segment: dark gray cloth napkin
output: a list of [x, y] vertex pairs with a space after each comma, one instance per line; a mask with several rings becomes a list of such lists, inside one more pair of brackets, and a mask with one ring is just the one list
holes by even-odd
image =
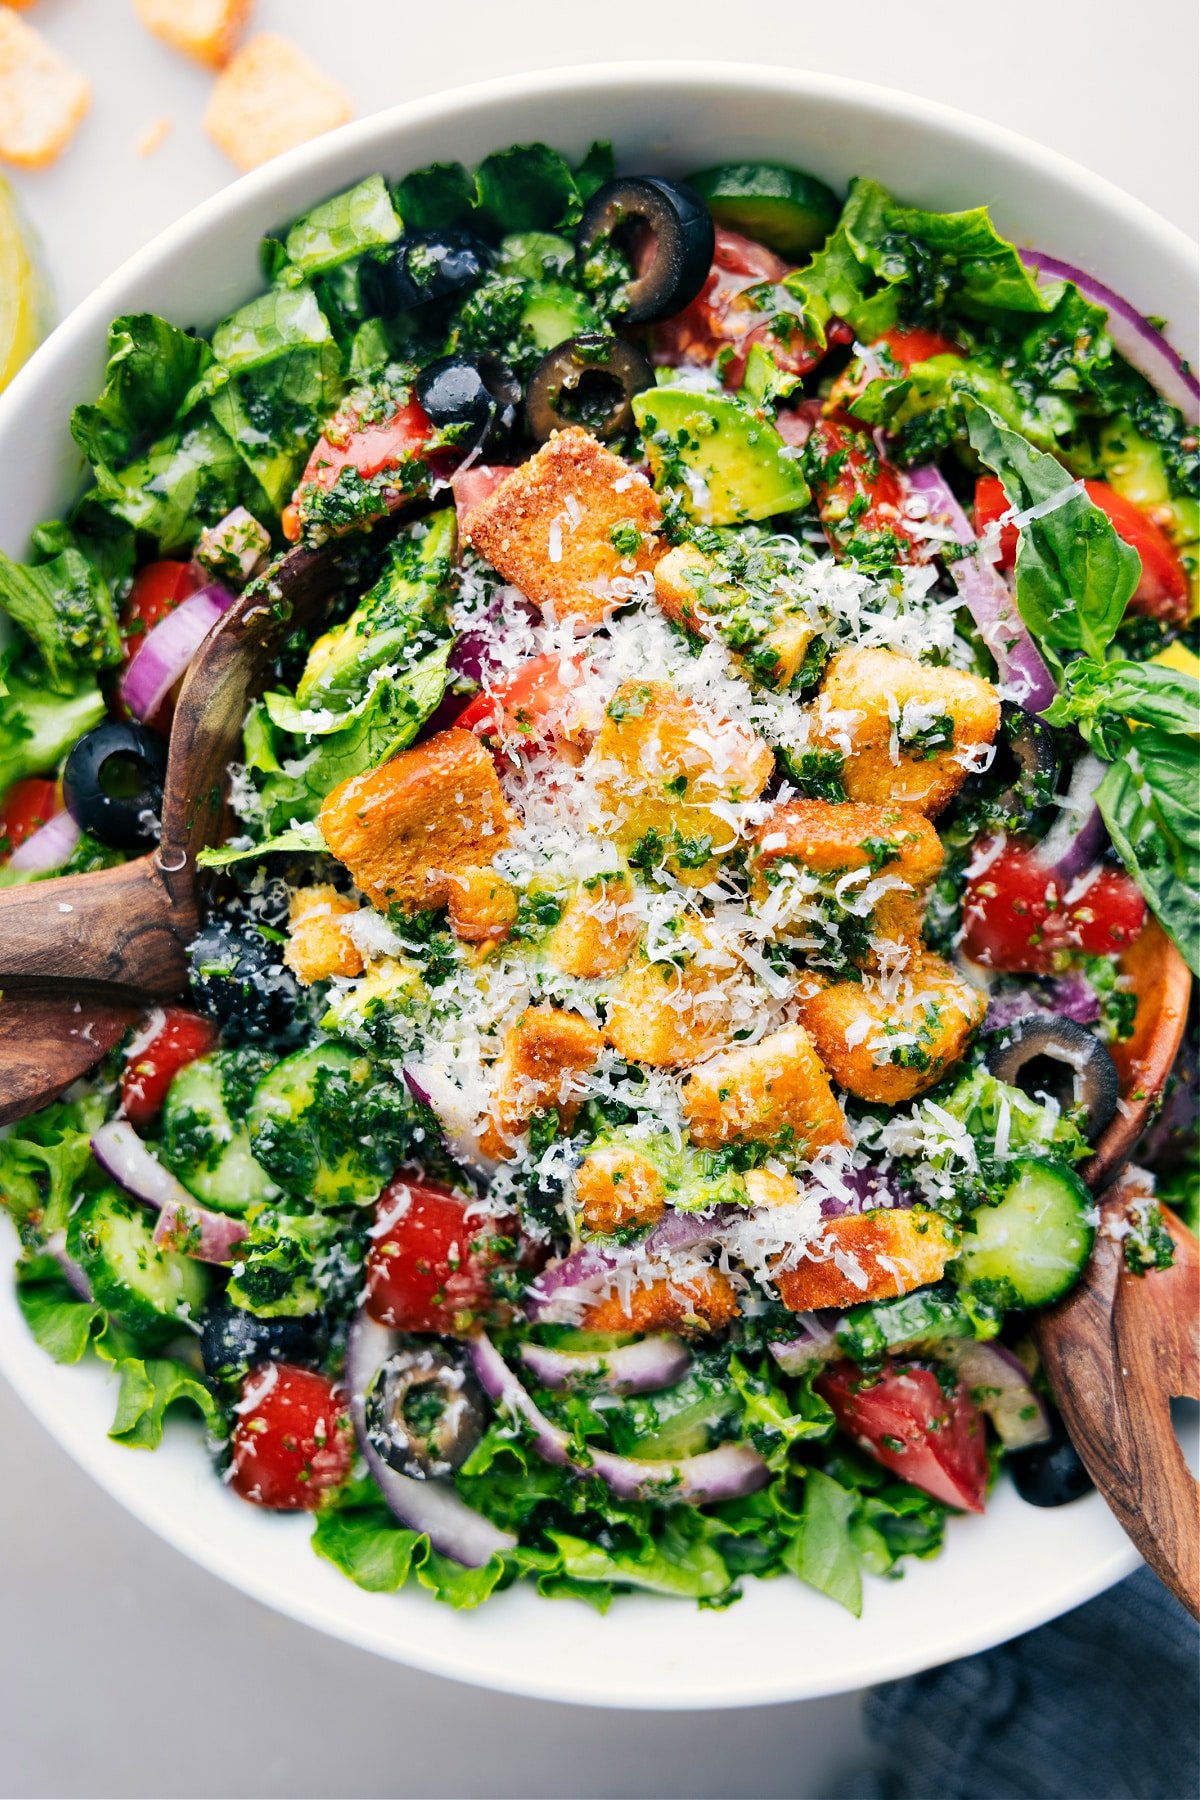
[[882, 1754], [879, 1768], [852, 1778], [836, 1790], [842, 1800], [1195, 1800], [1200, 1791], [1200, 1661], [1197, 1627], [1148, 1569], [1143, 1569], [1098, 1599], [1032, 1633], [980, 1655], [874, 1689], [865, 1700], [866, 1727]]

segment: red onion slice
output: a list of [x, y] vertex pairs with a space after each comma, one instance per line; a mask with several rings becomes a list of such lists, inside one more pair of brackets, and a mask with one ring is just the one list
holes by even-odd
[[161, 1216], [155, 1231], [156, 1244], [206, 1262], [227, 1263], [232, 1260], [233, 1247], [247, 1235], [243, 1222], [201, 1207], [171, 1172], [152, 1153], [127, 1121], [116, 1119], [102, 1126], [91, 1138], [91, 1150], [100, 1166], [128, 1193], [159, 1211]]
[[937, 1347], [937, 1357], [949, 1363], [972, 1393], [977, 1405], [989, 1418], [1003, 1446], [1010, 1451], [1048, 1442], [1053, 1434], [1047, 1409], [1032, 1384], [1027, 1370], [1014, 1353], [999, 1343], [959, 1339], [944, 1342]]
[[[951, 577], [996, 664], [1001, 683], [1011, 691], [1012, 698], [1028, 711], [1041, 714], [1056, 696], [1057, 688], [1049, 669], [1018, 612], [1014, 598], [999, 571], [973, 554], [955, 560], [950, 566]], [[963, 511], [938, 469], [928, 466], [910, 472], [910, 486], [928, 499], [931, 516], [945, 521], [960, 546], [975, 546], [977, 539]]]
[[1189, 424], [1200, 424], [1200, 382], [1162, 333], [1120, 295], [1089, 273], [1036, 250], [1020, 250], [1022, 261], [1047, 281], [1073, 281], [1084, 299], [1108, 313], [1108, 333], [1116, 350], [1172, 405], [1177, 407]]
[[376, 1373], [401, 1340], [397, 1334], [371, 1320], [361, 1309], [353, 1319], [347, 1339], [345, 1381], [350, 1398], [350, 1412], [357, 1442], [387, 1506], [401, 1526], [425, 1534], [435, 1550], [468, 1568], [483, 1567], [493, 1556], [515, 1548], [518, 1539], [494, 1525], [464, 1502], [450, 1481], [416, 1480], [393, 1469], [375, 1448], [367, 1429], [365, 1399]]
[[528, 1428], [535, 1448], [546, 1461], [584, 1476], [598, 1475], [619, 1498], [699, 1505], [738, 1498], [757, 1491], [771, 1480], [769, 1467], [748, 1444], [730, 1444], [678, 1461], [639, 1461], [599, 1449], [591, 1450], [585, 1463], [570, 1437], [546, 1418], [486, 1335], [481, 1335], [471, 1343], [471, 1354], [478, 1379], [495, 1404]]
[[835, 1329], [842, 1316], [836, 1312], [823, 1314], [819, 1313], [798, 1314], [796, 1322], [800, 1328], [794, 1338], [771, 1342], [769, 1348], [771, 1355], [784, 1372], [791, 1375], [802, 1375], [839, 1354]]
[[655, 1260], [672, 1251], [686, 1250], [719, 1241], [728, 1222], [745, 1215], [742, 1207], [720, 1205], [705, 1215], [668, 1210], [663, 1218], [639, 1244], [614, 1250], [594, 1244], [585, 1245], [556, 1264], [543, 1269], [525, 1295], [525, 1310], [530, 1320], [571, 1322], [571, 1301], [596, 1298], [593, 1289], [620, 1269]]
[[66, 1252], [66, 1231], [58, 1231], [45, 1240], [44, 1251], [54, 1259], [71, 1289], [80, 1299], [94, 1304], [94, 1295], [88, 1278], [82, 1267]]
[[236, 1247], [247, 1237], [247, 1227], [242, 1220], [201, 1207], [192, 1202], [171, 1202], [161, 1208], [154, 1232], [154, 1242], [161, 1248], [203, 1262], [227, 1266], [235, 1259]]
[[194, 592], [158, 622], [142, 642], [120, 682], [120, 696], [134, 716], [144, 722], [152, 718], [187, 667], [197, 648], [226, 610], [234, 603], [234, 594], [216, 582]]
[[593, 1385], [611, 1394], [628, 1395], [658, 1391], [674, 1386], [689, 1369], [691, 1358], [685, 1345], [675, 1336], [664, 1334], [607, 1350], [565, 1351], [529, 1342], [520, 1345], [520, 1358], [541, 1385], [551, 1389], [570, 1388], [580, 1384]]
[[1062, 882], [1070, 883], [1091, 869], [1107, 844], [1107, 832], [1094, 796], [1109, 767], [1092, 753], [1087, 751], [1076, 764], [1057, 819], [1047, 834], [1036, 847], [1034, 854], [1039, 865]]
[[33, 874], [47, 873], [62, 867], [74, 850], [80, 838], [80, 829], [70, 813], [64, 809], [54, 815], [20, 844], [8, 859], [8, 868], [14, 872]]

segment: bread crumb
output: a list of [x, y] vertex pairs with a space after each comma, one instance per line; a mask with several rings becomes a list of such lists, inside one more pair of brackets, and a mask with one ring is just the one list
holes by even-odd
[[158, 150], [172, 129], [172, 120], [167, 116], [163, 115], [153, 121], [143, 130], [136, 143], [136, 152], [141, 157], [148, 157]]
[[218, 77], [204, 123], [209, 135], [240, 169], [249, 170], [298, 145], [346, 122], [353, 115], [349, 97], [288, 40], [274, 33], [261, 33], [239, 49]]
[[164, 43], [210, 67], [219, 68], [228, 60], [249, 16], [251, 0], [133, 0], [139, 21]]
[[90, 84], [36, 31], [7, 8], [0, 11], [0, 158], [24, 168], [40, 168], [54, 161], [66, 147], [89, 107], [91, 94]]

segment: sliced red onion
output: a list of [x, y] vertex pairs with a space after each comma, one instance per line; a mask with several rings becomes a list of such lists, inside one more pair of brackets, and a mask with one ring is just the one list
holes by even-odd
[[1025, 989], [1017, 992], [1002, 994], [990, 1000], [982, 1029], [987, 1033], [1003, 1030], [1023, 1019], [1036, 1015], [1062, 1017], [1083, 1025], [1092, 1025], [1100, 1020], [1102, 1009], [1096, 990], [1082, 970], [1071, 970], [1062, 976], [1052, 979], [1044, 992]]
[[613, 1394], [626, 1395], [658, 1391], [674, 1386], [688, 1370], [691, 1358], [682, 1340], [665, 1333], [607, 1350], [565, 1351], [529, 1342], [520, 1345], [520, 1358], [541, 1385], [553, 1389], [571, 1388], [580, 1384], [593, 1385]]
[[8, 868], [15, 872], [31, 874], [47, 873], [62, 867], [74, 850], [80, 838], [80, 829], [70, 813], [64, 809], [54, 815], [20, 844], [8, 859]]
[[238, 506], [226, 515], [216, 526], [202, 531], [195, 555], [196, 561], [207, 573], [226, 574], [235, 569], [244, 586], [270, 555], [271, 541], [269, 533], [246, 507]]
[[[972, 553], [950, 563], [950, 574], [996, 665], [1001, 682], [1025, 710], [1041, 714], [1056, 696], [1056, 685], [1048, 667], [1019, 614], [1013, 596], [998, 570]], [[977, 539], [962, 509], [939, 471], [930, 465], [909, 473], [910, 486], [928, 500], [931, 515], [943, 519], [960, 545], [975, 546]]]
[[868, 1166], [841, 1171], [843, 1194], [822, 1193], [821, 1214], [823, 1218], [836, 1218], [877, 1208], [904, 1209], [913, 1206], [913, 1199], [905, 1194], [888, 1176], [876, 1168]]
[[543, 1269], [525, 1296], [525, 1311], [532, 1321], [553, 1320], [557, 1306], [594, 1286], [619, 1269], [659, 1258], [670, 1252], [689, 1249], [719, 1241], [728, 1222], [744, 1215], [744, 1208], [724, 1204], [706, 1214], [688, 1213], [668, 1209], [663, 1218], [640, 1244], [616, 1250], [593, 1244], [585, 1245], [556, 1264]]
[[1039, 865], [1063, 883], [1070, 883], [1091, 869], [1107, 844], [1107, 832], [1094, 796], [1109, 767], [1092, 753], [1087, 751], [1076, 764], [1058, 817], [1045, 838], [1036, 846], [1035, 856]]
[[195, 1260], [218, 1265], [228, 1265], [235, 1259], [236, 1247], [247, 1237], [247, 1227], [243, 1220], [202, 1207], [190, 1202], [169, 1202], [161, 1208], [154, 1232], [154, 1242], [162, 1249], [188, 1256]]
[[88, 1278], [82, 1267], [66, 1252], [66, 1231], [59, 1231], [52, 1234], [46, 1241], [44, 1249], [56, 1262], [68, 1284], [79, 1298], [90, 1303], [94, 1302], [94, 1295]]
[[842, 1317], [842, 1313], [827, 1311], [797, 1314], [796, 1323], [799, 1328], [795, 1337], [786, 1340], [770, 1342], [769, 1348], [772, 1356], [786, 1374], [801, 1375], [822, 1364], [837, 1354], [836, 1327]]
[[144, 722], [152, 718], [187, 667], [197, 648], [225, 611], [234, 603], [235, 596], [221, 584], [213, 583], [188, 596], [152, 628], [134, 656], [120, 683], [120, 696], [135, 717]]
[[640, 1461], [593, 1448], [584, 1461], [571, 1437], [547, 1419], [485, 1334], [472, 1341], [471, 1354], [477, 1376], [492, 1401], [529, 1429], [534, 1446], [546, 1461], [585, 1476], [598, 1475], [619, 1498], [700, 1505], [739, 1498], [762, 1488], [771, 1478], [765, 1461], [748, 1444], [727, 1444], [695, 1456], [674, 1461]]
[[1047, 1409], [1032, 1385], [1028, 1372], [1014, 1353], [999, 1343], [963, 1339], [948, 1340], [937, 1347], [938, 1358], [949, 1363], [972, 1393], [977, 1405], [990, 1419], [1003, 1446], [1011, 1451], [1050, 1441], [1053, 1434]]
[[347, 1336], [345, 1380], [350, 1397], [350, 1412], [357, 1442], [387, 1506], [401, 1526], [425, 1534], [436, 1551], [469, 1568], [483, 1567], [493, 1556], [515, 1548], [518, 1539], [493, 1524], [465, 1503], [450, 1481], [413, 1479], [390, 1467], [374, 1445], [367, 1430], [365, 1398], [379, 1368], [399, 1344], [399, 1335], [371, 1320], [364, 1310], [357, 1312]]
[[445, 1148], [453, 1159], [463, 1167], [489, 1178], [497, 1167], [495, 1160], [487, 1157], [481, 1152], [474, 1108], [467, 1102], [460, 1087], [443, 1069], [432, 1064], [412, 1063], [404, 1066], [404, 1079], [410, 1091], [420, 1104], [427, 1106], [437, 1118]]
[[1162, 334], [1149, 320], [1107, 285], [1081, 269], [1035, 250], [1020, 250], [1022, 261], [1046, 281], [1073, 281], [1084, 299], [1108, 313], [1108, 334], [1118, 352], [1151, 383], [1153, 387], [1193, 425], [1200, 423], [1200, 381]]

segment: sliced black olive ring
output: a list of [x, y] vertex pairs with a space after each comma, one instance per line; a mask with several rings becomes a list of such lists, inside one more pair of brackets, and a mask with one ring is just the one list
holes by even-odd
[[689, 186], [651, 177], [619, 178], [600, 188], [586, 204], [576, 232], [577, 263], [586, 281], [587, 260], [604, 240], [614, 239], [639, 265], [642, 261], [640, 238], [653, 237], [654, 249], [649, 261], [623, 288], [618, 308], [627, 323], [646, 323], [668, 318], [684, 309], [701, 292], [712, 266], [716, 235], [708, 207]]
[[1061, 771], [1061, 763], [1053, 731], [1039, 718], [1006, 702], [1002, 708], [1003, 719], [1000, 740], [1002, 754], [1012, 767], [1013, 778], [997, 804], [1015, 824], [1020, 824], [1052, 801]]
[[162, 803], [166, 768], [166, 745], [161, 735], [134, 721], [106, 721], [84, 734], [71, 750], [63, 774], [64, 803], [79, 829], [108, 847], [121, 850], [141, 849], [155, 840]]
[[400, 1473], [415, 1479], [436, 1479], [460, 1467], [482, 1436], [484, 1425], [484, 1396], [473, 1373], [464, 1358], [447, 1348], [428, 1344], [396, 1351], [380, 1368], [366, 1398], [366, 1424], [372, 1442], [386, 1462]]
[[602, 439], [618, 437], [633, 428], [632, 398], [654, 384], [653, 370], [645, 358], [624, 340], [599, 333], [587, 333], [565, 341], [548, 353], [531, 376], [525, 401], [528, 432], [537, 442], [545, 442], [554, 431], [580, 425]]
[[1015, 1022], [1011, 1029], [1010, 1041], [989, 1059], [992, 1073], [1000, 1080], [1035, 1098], [1047, 1094], [1066, 1110], [1082, 1108], [1081, 1134], [1093, 1144], [1114, 1116], [1119, 1096], [1119, 1082], [1116, 1066], [1104, 1045], [1088, 1029], [1067, 1018], [1032, 1014]]

